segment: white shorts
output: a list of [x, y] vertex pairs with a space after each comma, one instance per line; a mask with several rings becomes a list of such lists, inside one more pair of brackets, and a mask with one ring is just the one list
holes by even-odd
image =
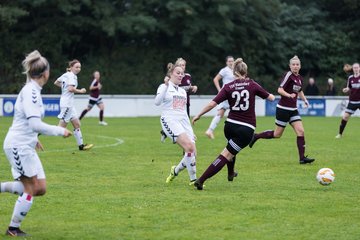
[[38, 179], [45, 179], [45, 173], [41, 162], [38, 156], [36, 150], [30, 147], [25, 146], [21, 147], [15, 148], [10, 148], [4, 149], [5, 154], [10, 163], [11, 167], [12, 174], [14, 179], [18, 179], [22, 176], [31, 177], [37, 176]]
[[195, 138], [193, 130], [190, 123], [189, 119], [174, 119], [170, 117], [161, 116], [160, 121], [163, 130], [167, 136], [171, 139], [172, 139], [173, 143], [176, 143], [177, 139], [180, 134], [185, 133], [187, 134], [191, 141], [195, 143]]
[[227, 100], [222, 102], [217, 106], [217, 110], [221, 110], [222, 109], [226, 110], [230, 109], [230, 107], [228, 101]]
[[74, 119], [78, 118], [77, 113], [74, 107], [61, 107], [61, 110], [59, 116], [58, 114], [58, 119], [60, 119], [67, 123], [68, 123], [73, 119]]

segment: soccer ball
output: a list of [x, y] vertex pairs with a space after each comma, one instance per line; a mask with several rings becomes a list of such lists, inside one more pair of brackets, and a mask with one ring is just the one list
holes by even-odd
[[328, 185], [332, 183], [335, 179], [335, 175], [332, 169], [328, 168], [321, 168], [317, 173], [316, 178], [318, 182], [322, 185]]

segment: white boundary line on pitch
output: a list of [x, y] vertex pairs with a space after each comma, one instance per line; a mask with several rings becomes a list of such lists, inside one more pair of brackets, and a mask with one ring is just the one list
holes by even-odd
[[[116, 140], [116, 142], [112, 144], [101, 145], [97, 145], [95, 143], [93, 148], [103, 148], [114, 147], [120, 145], [124, 143], [124, 140], [123, 140], [119, 138], [112, 137], [99, 135], [87, 134], [88, 135], [99, 137], [99, 138], [112, 139]], [[78, 151], [75, 147], [73, 148], [68, 148], [60, 149], [48, 150], [37, 152], [42, 154], [45, 153], [59, 152], [74, 151], [74, 150]]]

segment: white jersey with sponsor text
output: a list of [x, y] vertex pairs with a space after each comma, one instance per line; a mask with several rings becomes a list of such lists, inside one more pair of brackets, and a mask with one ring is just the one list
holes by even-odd
[[75, 86], [73, 87], [77, 88], [78, 84], [77, 76], [72, 72], [71, 71], [65, 73], [57, 79], [61, 82], [61, 87], [62, 91], [60, 101], [60, 107], [70, 107], [74, 106], [74, 93], [67, 90], [69, 86]]
[[38, 141], [38, 133], [33, 131], [29, 126], [28, 119], [33, 117], [40, 118], [40, 119], [44, 117], [44, 110], [43, 103], [41, 95], [41, 88], [36, 81], [30, 80], [22, 89], [18, 95], [15, 103], [14, 110], [14, 116], [12, 124], [5, 138], [3, 148], [11, 148], [23, 146], [29, 146], [35, 148], [36, 144]]
[[162, 113], [161, 116], [175, 117], [181, 119], [179, 118], [184, 118], [188, 119], [188, 116], [186, 110], [187, 96], [186, 91], [182, 88], [177, 86], [171, 82], [169, 80], [169, 84], [168, 88], [165, 84], [161, 84], [157, 90], [157, 94], [161, 93], [162, 92], [167, 88], [166, 92], [161, 104]]

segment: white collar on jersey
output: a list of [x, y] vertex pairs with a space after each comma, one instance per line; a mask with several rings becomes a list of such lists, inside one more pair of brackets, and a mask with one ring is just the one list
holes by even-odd
[[179, 86], [170, 81], [169, 80], [169, 84], [175, 88], [177, 91]]
[[42, 87], [37, 83], [39, 82], [34, 81], [36, 80], [31, 79], [30, 83], [33, 84], [40, 92], [42, 89]]

